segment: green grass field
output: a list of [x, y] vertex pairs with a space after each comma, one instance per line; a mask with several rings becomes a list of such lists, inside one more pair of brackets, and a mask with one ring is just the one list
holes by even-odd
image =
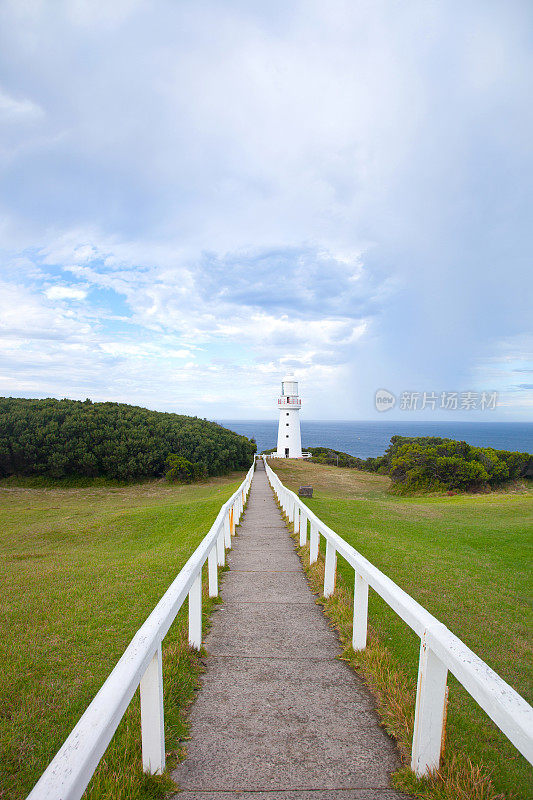
[[[455, 633], [529, 702], [533, 702], [532, 615], [532, 573], [533, 493], [530, 489], [505, 493], [399, 498], [388, 494], [388, 478], [358, 471], [294, 461], [275, 461], [271, 463], [284, 483], [294, 490], [306, 482], [314, 486], [314, 499], [306, 501], [316, 514]], [[492, 794], [485, 784], [478, 794], [460, 794], [461, 789], [421, 786], [400, 777], [402, 787], [416, 789], [425, 797], [503, 797], [523, 800], [533, 795], [533, 774], [531, 768], [451, 675], [444, 767], [456, 753], [462, 760], [469, 759], [493, 780]], [[388, 652], [373, 661], [371, 652], [365, 657], [351, 659], [373, 685], [379, 687], [381, 677], [376, 674], [386, 662], [413, 712], [420, 641], [372, 590], [369, 599], [369, 621], [377, 644]], [[353, 590], [353, 571], [343, 559], [338, 560], [339, 587], [349, 598]], [[381, 699], [385, 706], [399, 700], [383, 691]], [[384, 709], [384, 718], [396, 711]]]
[[[132, 637], [210, 527], [220, 507], [244, 477], [237, 474], [190, 486], [172, 486], [159, 481], [131, 486], [71, 488], [18, 488], [10, 484], [0, 485], [0, 557], [2, 561], [2, 619], [0, 641], [0, 799], [19, 800], [25, 797], [100, 687]], [[169, 779], [144, 779], [140, 767], [140, 734], [138, 700], [134, 700], [87, 792], [89, 798], [150, 798], [162, 796]], [[183, 608], [164, 642], [167, 751], [179, 751], [180, 741], [187, 733], [182, 711], [194, 694], [202, 664], [188, 649], [185, 629], [187, 608]]]

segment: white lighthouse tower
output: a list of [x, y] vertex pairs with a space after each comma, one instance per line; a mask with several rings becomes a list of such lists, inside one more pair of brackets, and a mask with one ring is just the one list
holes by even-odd
[[278, 399], [279, 417], [277, 448], [277, 458], [302, 458], [299, 411], [301, 407], [301, 401], [298, 395], [298, 383], [294, 375], [289, 375], [282, 379], [282, 388], [281, 395]]

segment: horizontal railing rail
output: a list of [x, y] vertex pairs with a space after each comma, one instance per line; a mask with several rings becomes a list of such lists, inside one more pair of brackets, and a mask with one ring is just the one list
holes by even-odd
[[79, 800], [112, 738], [137, 688], [140, 686], [142, 758], [144, 772], [155, 774], [161, 773], [165, 768], [165, 750], [162, 663], [162, 641], [188, 595], [189, 601], [188, 637], [190, 645], [199, 651], [202, 643], [202, 568], [208, 561], [209, 597], [218, 596], [218, 566], [225, 566], [225, 549], [231, 547], [231, 538], [243, 512], [254, 471], [255, 461], [240, 486], [221, 508], [211, 528], [136, 634], [105, 682], [28, 796], [27, 800]]
[[418, 777], [439, 768], [445, 721], [447, 674], [449, 670], [526, 759], [533, 764], [533, 708], [513, 689], [443, 624], [323, 522], [313, 512], [297, 495], [286, 487], [264, 459], [267, 476], [281, 506], [299, 537], [300, 546], [307, 545], [307, 526], [309, 521], [310, 562], [315, 563], [318, 558], [321, 535], [326, 542], [323, 597], [329, 597], [335, 590], [337, 554], [341, 555], [354, 569], [353, 649], [365, 650], [367, 637], [368, 605], [368, 587], [373, 588], [419, 637], [421, 641], [411, 760], [411, 766]]
[[[280, 458], [284, 460], [285, 456], [278, 456], [277, 451], [273, 451], [275, 452], [269, 453], [264, 455], [265, 458], [272, 459], [276, 459]], [[312, 458], [312, 453], [304, 451], [302, 451], [302, 459], [308, 459]], [[256, 458], [258, 459], [264, 457], [257, 454]]]

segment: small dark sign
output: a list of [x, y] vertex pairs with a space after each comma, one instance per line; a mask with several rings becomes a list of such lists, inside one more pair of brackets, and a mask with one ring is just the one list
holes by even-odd
[[313, 496], [313, 487], [311, 486], [303, 486], [299, 488], [299, 496], [302, 497], [312, 498]]

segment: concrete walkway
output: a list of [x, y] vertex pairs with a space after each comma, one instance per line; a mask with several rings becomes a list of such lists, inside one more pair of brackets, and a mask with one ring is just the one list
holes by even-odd
[[221, 604], [213, 615], [213, 624], [205, 644], [209, 654], [203, 684], [191, 712], [191, 738], [187, 745], [187, 757], [172, 774], [181, 789], [175, 800], [283, 800], [399, 800], [406, 796], [390, 788], [389, 774], [400, 766], [394, 743], [379, 726], [372, 698], [358, 677], [345, 664], [334, 657], [341, 651], [336, 639], [307, 584], [300, 562], [274, 499], [264, 469], [261, 464], [253, 479], [248, 505], [229, 556], [230, 570], [223, 579]]

